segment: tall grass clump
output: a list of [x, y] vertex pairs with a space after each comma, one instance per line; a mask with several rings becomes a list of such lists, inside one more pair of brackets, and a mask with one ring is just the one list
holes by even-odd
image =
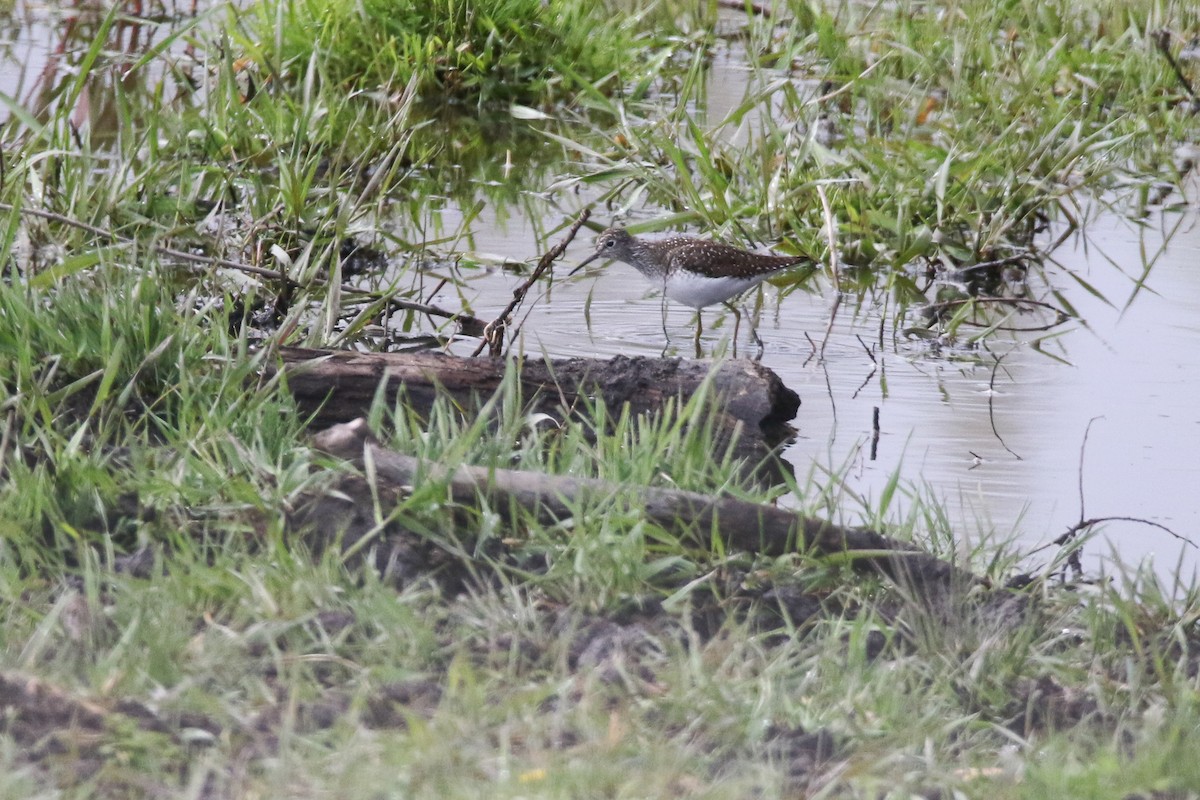
[[306, 74], [315, 67], [327, 82], [366, 91], [388, 91], [414, 80], [421, 95], [429, 99], [482, 105], [492, 102], [513, 102], [535, 105], [561, 100], [636, 66], [639, 40], [635, 18], [608, 15], [602, 5], [571, 0], [486, 0], [477, 3], [458, 0], [367, 0], [351, 4], [327, 0], [264, 0], [258, 14], [262, 44], [272, 63], [288, 75]]
[[383, 430], [396, 431], [393, 446], [430, 464], [459, 464], [606, 480], [614, 488], [613, 496], [592, 496], [585, 492], [571, 500], [572, 514], [556, 524], [546, 524], [533, 509], [480, 507], [470, 524], [456, 526], [452, 535], [445, 524], [445, 476], [425, 475], [390, 516], [428, 534], [448, 551], [474, 554], [472, 558], [485, 558], [495, 543], [503, 538], [508, 561], [498, 566], [510, 579], [556, 598], [586, 597], [589, 608], [610, 610], [625, 603], [668, 596], [687, 578], [694, 577], [713, 556], [708, 530], [684, 534], [666, 531], [646, 520], [636, 487], [661, 486], [709, 494], [721, 492], [758, 500], [771, 492], [758, 485], [750, 468], [734, 456], [734, 441], [719, 434], [716, 423], [721, 408], [710, 385], [683, 401], [667, 403], [660, 414], [641, 416], [608, 407], [601, 401], [583, 401], [572, 417], [555, 422], [550, 414], [530, 411], [540, 404], [522, 391], [518, 368], [509, 368], [502, 385], [477, 414], [466, 416], [450, 402], [438, 401], [424, 418], [401, 402], [390, 408], [381, 397], [369, 417]]
[[7, 281], [0, 285], [0, 392], [7, 421], [0, 463], [5, 480], [0, 486], [0, 552], [27, 568], [70, 558], [95, 546], [126, 552], [149, 542], [166, 540], [189, 548], [193, 542], [183, 531], [206, 527], [220, 516], [236, 531], [252, 515], [305, 482], [303, 471], [292, 473], [294, 445], [303, 424], [277, 386], [256, 380], [262, 357], [248, 351], [246, 339], [229, 331], [236, 312], [228, 298], [206, 298], [199, 288], [171, 278], [169, 270], [145, 258], [135, 266], [109, 251], [93, 267], [55, 280]]
[[[954, 266], [1038, 253], [1037, 234], [1056, 224], [1084, 224], [1105, 205], [1115, 204], [1140, 214], [1154, 186], [1182, 183], [1174, 150], [1195, 137], [1198, 128], [1188, 93], [1159, 48], [1158, 29], [1180, 32], [1168, 45], [1177, 52], [1197, 21], [1195, 9], [1179, 3], [1152, 3], [1139, 12], [1118, 1], [1079, 6], [1064, 2], [999, 4], [969, 0], [947, 9], [914, 2], [877, 5], [836, 2], [799, 10], [779, 2], [772, 17], [747, 22], [744, 57], [755, 66], [741, 103], [716, 116], [706, 104], [710, 55], [697, 50], [671, 102], [611, 100], [617, 130], [606, 116], [580, 120], [582, 129], [618, 140], [621, 149], [578, 147], [589, 163], [578, 180], [600, 186], [619, 213], [638, 214], [643, 203], [667, 223], [760, 241], [786, 239], [828, 262], [826, 222], [834, 221], [839, 261], [867, 278], [903, 277], [908, 266]], [[828, 211], [819, 199], [818, 186], [828, 195]]]

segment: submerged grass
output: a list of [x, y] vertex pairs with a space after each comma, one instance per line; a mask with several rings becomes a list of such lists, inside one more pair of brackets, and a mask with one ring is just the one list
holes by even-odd
[[[816, 186], [827, 192], [846, 280], [923, 297], [911, 265], [955, 265], [1029, 250], [1056, 214], [1084, 219], [1089, 196], [1137, 207], [1149, 182], [1171, 177], [1170, 147], [1196, 130], [1173, 79], [1144, 37], [1154, 27], [1195, 28], [1195, 10], [1183, 4], [831, 4], [748, 21], [753, 91], [720, 121], [700, 103], [715, 41], [703, 9], [651, 63], [657, 76], [631, 75], [612, 37], [632, 38], [631, 22], [594, 22], [583, 3], [437, 4], [457, 26], [427, 34], [408, 74], [398, 64], [417, 40], [367, 23], [394, 7], [313, 3], [273, 4], [261, 47], [232, 12], [220, 46], [192, 52], [195, 90], [168, 82], [107, 82], [118, 134], [105, 137], [83, 68], [7, 123], [1, 200], [60, 217], [5, 216], [0, 246], [0, 682], [0, 793], [32, 797], [473, 796], [879, 796], [1108, 797], [1200, 791], [1192, 753], [1199, 745], [1200, 597], [1193, 586], [1162, 587], [1150, 571], [1065, 583], [1054, 561], [1019, 589], [915, 599], [834, 559], [749, 557], [652, 527], [623, 494], [582, 503], [556, 526], [502, 508], [452, 509], [443, 483], [425, 479], [391, 502], [368, 492], [357, 510], [372, 531], [352, 558], [328, 545], [330, 530], [297, 527], [297, 511], [314, 495], [346, 496], [358, 475], [312, 451], [289, 395], [258, 370], [275, 343], [345, 344], [378, 319], [339, 293], [345, 239], [384, 241], [398, 264], [364, 283], [415, 300], [450, 270], [433, 249], [468, 237], [477, 204], [531, 197], [569, 152], [575, 167], [555, 190], [581, 183], [633, 217], [647, 200], [673, 224], [786, 240], [819, 256], [828, 246]], [[576, 423], [531, 416], [511, 376], [485, 411], [470, 418], [444, 403], [428, 419], [380, 402], [371, 419], [396, 448], [432, 461], [525, 469], [768, 500], [715, 441], [702, 395], [650, 420], [591, 404]], [[947, 511], [922, 489], [892, 484], [882, 498], [855, 498], [834, 474], [815, 469], [789, 488], [796, 504], [839, 520], [853, 513], [1003, 583], [1018, 566], [1004, 546], [980, 539], [967, 553]], [[517, 124], [483, 116], [456, 142], [417, 103], [443, 89], [466, 105], [575, 97], [571, 108], [519, 109]], [[210, 265], [192, 272], [154, 247], [165, 243], [278, 269], [296, 284]], [[369, 558], [396, 540], [431, 557], [428, 567], [401, 574]], [[107, 76], [115, 17], [98, 19], [82, 59]], [[546, 163], [505, 171], [506, 151], [529, 146], [531, 131], [552, 135]], [[235, 47], [259, 61], [251, 93]], [[441, 207], [463, 210], [459, 227], [433, 223]], [[568, 20], [563, 41], [540, 38]], [[900, 519], [893, 499], [913, 495]], [[545, 66], [519, 60], [542, 50]]]

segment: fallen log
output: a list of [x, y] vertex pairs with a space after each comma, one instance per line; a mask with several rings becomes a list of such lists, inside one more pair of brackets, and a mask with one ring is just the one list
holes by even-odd
[[268, 377], [282, 370], [288, 388], [316, 430], [366, 415], [382, 383], [388, 404], [400, 399], [419, 415], [427, 415], [438, 396], [447, 396], [467, 415], [473, 414], [499, 389], [510, 366], [518, 369], [523, 400], [534, 411], [545, 413], [561, 421], [571, 417], [588, 399], [601, 397], [615, 418], [623, 405], [634, 415], [660, 413], [671, 400], [691, 398], [709, 380], [717, 403], [716, 430], [718, 444], [733, 442], [735, 456], [757, 466], [794, 432], [787, 423], [794, 417], [801, 401], [771, 370], [752, 361], [734, 360], [721, 363], [619, 356], [608, 360], [578, 358], [547, 361], [528, 358], [514, 362], [500, 358], [464, 358], [438, 353], [376, 353], [280, 348], [277, 365], [267, 367]]
[[[691, 537], [702, 547], [717, 537], [727, 549], [775, 557], [801, 551], [824, 556], [845, 556], [856, 570], [873, 570], [923, 597], [982, 583], [981, 578], [908, 544], [868, 529], [843, 527], [772, 506], [749, 502], [732, 497], [661, 488], [624, 485], [597, 479], [571, 477], [507, 469], [431, 464], [381, 447], [371, 434], [365, 420], [359, 419], [318, 432], [313, 439], [316, 449], [362, 466], [368, 456], [380, 487], [399, 492], [423, 476], [447, 481], [453, 502], [464, 507], [477, 507], [482, 501], [503, 516], [516, 507], [533, 514], [542, 524], [554, 524], [573, 516], [572, 507], [588, 499], [622, 497], [634, 508], [643, 508], [646, 518], [674, 535]], [[586, 535], [586, 519], [578, 524], [579, 535]]]

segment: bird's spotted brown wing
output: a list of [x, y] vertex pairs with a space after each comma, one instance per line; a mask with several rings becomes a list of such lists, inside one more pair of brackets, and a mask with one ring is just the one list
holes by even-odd
[[674, 241], [678, 243], [669, 250], [669, 262], [672, 269], [684, 268], [707, 277], [731, 277], [748, 279], [767, 275], [806, 262], [800, 257], [757, 254], [719, 243], [692, 239], [664, 240], [664, 245]]

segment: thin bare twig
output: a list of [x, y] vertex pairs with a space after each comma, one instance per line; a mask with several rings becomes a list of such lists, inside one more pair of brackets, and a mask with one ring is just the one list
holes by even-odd
[[[1092, 424], [1103, 417], [1098, 415], [1088, 421], [1080, 449], [1078, 475], [1078, 486], [1080, 506], [1080, 519], [1065, 532], [1047, 545], [1034, 551], [1030, 555], [1052, 545], [1063, 546], [1069, 543], [1081, 532], [1104, 522], [1117, 521], [1135, 522], [1156, 528], [1197, 549], [1197, 544], [1162, 524], [1142, 518], [1125, 516], [1116, 516], [1093, 518], [1085, 518], [1084, 469], [1086, 448]], [[1074, 569], [1077, 575], [1083, 573], [1077, 549], [1068, 556], [1068, 565]]]
[[859, 334], [855, 336], [863, 347], [874, 366], [872, 368], [869, 373], [852, 395], [851, 399], [855, 399], [858, 395], [868, 384], [878, 369], [879, 364], [873, 352]]
[[[1084, 520], [1085, 510], [1084, 483], [1083, 473], [1087, 441], [1092, 424], [1102, 417], [1093, 417], [1088, 422], [1080, 448], [1078, 475], [1078, 486], [1080, 505], [1080, 521], [1074, 525], [1048, 545], [1034, 549], [1029, 555], [1035, 554], [1054, 545], [1062, 547], [1071, 542], [1080, 531], [1087, 527]], [[1081, 577], [1083, 572], [1082, 565], [1079, 553], [1080, 548], [1074, 548], [1067, 556], [1067, 566], [1072, 569], [1077, 578]]]
[[863, 347], [868, 356], [872, 362], [872, 363], [876, 364], [878, 363], [876, 357], [870, 348], [863, 339], [861, 335], [856, 334], [857, 339]]
[[[0, 203], [0, 211], [7, 211], [40, 218], [88, 232], [111, 243], [145, 246], [160, 255], [209, 268], [220, 267], [277, 281], [287, 288], [305, 288], [326, 286], [331, 283], [324, 278], [314, 277], [308, 286], [298, 282], [279, 271], [221, 258], [188, 252], [150, 242], [139, 242], [129, 237], [54, 212], [30, 208], [18, 208], [8, 203]], [[362, 289], [348, 284], [341, 284], [337, 287], [342, 293], [385, 302], [387, 308], [412, 311], [457, 322], [464, 327], [483, 324], [473, 317], [426, 304], [392, 297], [386, 292]]]
[[[149, 247], [160, 254], [186, 261], [203, 263], [207, 265], [234, 269], [245, 273], [273, 279], [295, 286], [300, 286], [281, 272], [233, 261], [176, 250], [165, 246], [150, 243]], [[113, 243], [126, 244], [144, 244], [111, 231], [54, 212], [31, 208], [18, 208], [6, 203], [0, 203], [0, 210], [14, 212], [22, 215], [37, 217], [85, 231]]]
[[856, 399], [861, 392], [866, 387], [878, 370], [878, 366], [873, 366], [870, 371], [851, 396], [851, 400]]
[[807, 366], [817, 354], [817, 346], [815, 342], [807, 331], [804, 331], [803, 335], [810, 345], [810, 353], [803, 362], [803, 366]]
[[1169, 48], [1171, 37], [1170, 31], [1163, 29], [1152, 34], [1158, 49], [1166, 59], [1180, 83], [1194, 101], [1198, 99], [1196, 91], [1172, 54]]
[[510, 315], [523, 301], [529, 290], [564, 252], [582, 226], [590, 216], [590, 208], [584, 208], [563, 239], [543, 255], [530, 277], [513, 291], [513, 298], [500, 315], [484, 327], [483, 339], [471, 355], [478, 356], [486, 346], [493, 357], [503, 355], [504, 336], [510, 321]]
[[870, 460], [874, 462], [877, 458], [877, 451], [881, 433], [880, 422], [880, 410], [879, 406], [874, 406], [872, 417], [872, 435], [870, 451]]
[[1036, 254], [1031, 251], [1027, 251], [998, 259], [984, 262], [980, 262], [970, 265], [962, 267], [957, 267], [956, 271], [960, 273], [983, 270], [988, 270], [1013, 264], [1021, 264], [1031, 259], [1036, 258]]
[[1071, 212], [1062, 198], [1060, 198], [1057, 203], [1059, 210], [1068, 221], [1068, 224], [1050, 246], [1042, 251], [1045, 255], [1057, 250], [1075, 231], [1079, 229], [1079, 223], [1075, 216]]
[[1022, 460], [1022, 457], [1009, 447], [997, 430], [994, 412], [994, 401], [995, 391], [994, 387], [996, 376], [1002, 361], [1005, 356], [997, 356], [989, 351], [989, 355], [992, 355], [994, 362], [992, 373], [989, 382], [989, 392], [988, 401], [989, 419], [993, 434], [1001, 444], [1004, 449], [1011, 454], [1018, 460]]
[[1081, 531], [1102, 523], [1121, 521], [1139, 523], [1159, 529], [1190, 546], [1200, 549], [1196, 543], [1166, 526], [1148, 519], [1125, 516], [1109, 516], [1082, 520], [1075, 524], [1066, 532], [1054, 540], [1051, 544], [1060, 545], [1068, 543], [1073, 537]]
[[[933, 303], [926, 307], [927, 314], [936, 315], [945, 310], [971, 304], [987, 304], [1039, 307], [1055, 312], [1056, 318], [1054, 322], [1043, 325], [1025, 327], [995, 326], [995, 329], [1012, 332], [1037, 332], [1049, 330], [1073, 318], [1070, 314], [1048, 303], [1026, 298], [1014, 298], [990, 296], [981, 296], [955, 299]], [[960, 324], [989, 328], [993, 326], [964, 319]]]

